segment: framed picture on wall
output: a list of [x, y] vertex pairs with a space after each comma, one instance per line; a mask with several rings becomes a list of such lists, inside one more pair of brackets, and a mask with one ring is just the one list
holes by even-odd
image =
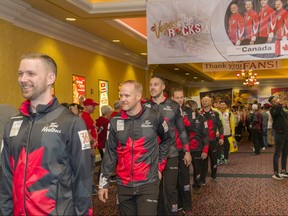
[[104, 105], [109, 105], [109, 85], [108, 81], [104, 80], [98, 80], [99, 94], [99, 112], [101, 116], [101, 107]]
[[288, 88], [271, 88], [271, 95], [278, 95], [278, 96], [282, 94], [283, 93], [284, 93], [288, 94]]
[[[75, 103], [82, 104], [82, 103], [86, 96], [86, 81], [85, 77], [76, 75], [72, 75], [72, 99], [73, 103]], [[79, 100], [80, 98], [80, 102]]]

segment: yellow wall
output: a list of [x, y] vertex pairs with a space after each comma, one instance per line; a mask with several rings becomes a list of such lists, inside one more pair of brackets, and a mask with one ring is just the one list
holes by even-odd
[[[147, 93], [147, 78], [146, 71], [97, 54], [53, 39], [23, 29], [15, 26], [5, 21], [0, 20], [0, 27], [1, 31], [0, 38], [0, 65], [1, 69], [0, 73], [1, 77], [0, 82], [0, 103], [7, 103], [12, 105], [18, 107], [24, 99], [17, 84], [18, 69], [20, 57], [25, 53], [34, 52], [44, 53], [51, 56], [56, 62], [58, 66], [58, 76], [55, 85], [55, 92], [59, 102], [72, 102], [72, 74], [86, 76], [86, 97], [92, 98], [99, 102], [98, 79], [109, 81], [109, 105], [113, 107], [114, 101], [118, 99], [118, 87], [120, 83], [126, 80], [131, 79], [137, 80], [143, 84], [143, 94]], [[98, 108], [94, 112], [94, 117], [98, 116]], [[93, 88], [94, 94], [90, 93]]]

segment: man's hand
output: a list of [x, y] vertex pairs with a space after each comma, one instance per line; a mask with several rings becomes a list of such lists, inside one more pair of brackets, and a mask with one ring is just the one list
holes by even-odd
[[162, 178], [162, 174], [158, 169], [158, 177], [160, 181]]
[[222, 145], [224, 144], [224, 140], [223, 139], [219, 139], [219, 144]]
[[202, 152], [201, 155], [201, 159], [204, 160], [207, 158], [208, 154], [204, 152]]
[[105, 203], [106, 203], [106, 201], [108, 198], [108, 189], [104, 189], [103, 188], [99, 189], [98, 195], [100, 200]]
[[184, 163], [187, 167], [191, 164], [192, 158], [190, 152], [185, 152], [184, 159]]

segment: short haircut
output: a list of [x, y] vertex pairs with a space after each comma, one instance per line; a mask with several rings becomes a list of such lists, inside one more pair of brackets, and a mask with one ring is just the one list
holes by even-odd
[[111, 107], [107, 105], [103, 105], [101, 108], [101, 112], [102, 116], [104, 116], [108, 113], [110, 112], [111, 113], [112, 112], [112, 108]]
[[151, 77], [151, 80], [153, 78], [157, 78], [161, 80], [165, 86], [165, 80], [161, 75], [157, 74], [153, 74]]
[[137, 93], [140, 93], [142, 96], [143, 89], [142, 84], [140, 82], [133, 80], [128, 80], [123, 83], [122, 84], [122, 85], [129, 84], [135, 85], [134, 86], [134, 87]]
[[258, 105], [257, 104], [253, 104], [252, 106], [252, 110], [258, 110]]
[[184, 104], [189, 106], [191, 108], [196, 108], [194, 109], [198, 108], [198, 105], [196, 101], [189, 99], [185, 101]]
[[171, 93], [173, 97], [174, 95], [174, 93], [178, 91], [181, 92], [185, 93], [184, 92], [184, 90], [182, 86], [177, 86], [173, 88], [172, 89]]
[[52, 58], [49, 56], [44, 54], [38, 53], [28, 53], [30, 54], [26, 54], [21, 57], [21, 60], [28, 59], [39, 59], [46, 65], [48, 69], [52, 71], [55, 75], [57, 78], [57, 65], [53, 58]]

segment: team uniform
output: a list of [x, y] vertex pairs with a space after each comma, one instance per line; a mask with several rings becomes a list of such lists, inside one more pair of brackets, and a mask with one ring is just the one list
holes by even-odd
[[288, 12], [284, 9], [283, 8], [278, 11], [276, 11], [274, 19], [275, 21], [275, 28], [274, 32], [275, 44], [275, 55], [278, 56], [281, 54], [281, 47], [280, 49], [281, 44], [281, 40], [288, 37]]
[[170, 215], [177, 214], [178, 208], [178, 193], [176, 185], [177, 185], [178, 173], [178, 158], [179, 154], [176, 145], [176, 128], [183, 145], [183, 152], [189, 152], [189, 148], [188, 139], [182, 115], [181, 114], [181, 109], [178, 103], [167, 98], [165, 100], [159, 104], [159, 105], [152, 100], [147, 101], [144, 105], [149, 107], [161, 113], [167, 123], [168, 123], [171, 136], [171, 141], [166, 165], [163, 173], [163, 177], [161, 180], [158, 209], [158, 215]]
[[197, 188], [201, 186], [203, 184], [205, 184], [206, 169], [204, 173], [203, 174], [204, 168], [204, 162], [201, 157], [201, 153], [206, 153], [208, 155], [209, 146], [208, 125], [205, 118], [197, 112], [194, 111], [192, 114], [192, 120], [190, 134], [190, 150], [192, 158], [193, 172], [193, 188]]
[[[206, 119], [208, 127], [209, 147], [208, 156], [209, 154], [210, 159], [211, 173], [211, 177], [216, 180], [217, 166], [217, 160], [219, 153], [219, 139], [223, 139], [224, 140], [223, 130], [223, 126], [219, 113], [211, 109], [209, 110], [211, 111], [205, 112], [203, 108], [200, 112], [201, 115]], [[207, 172], [208, 166], [208, 158], [204, 160], [204, 172]]]
[[82, 119], [74, 114], [66, 108], [58, 103], [58, 101], [55, 97], [48, 105], [37, 105], [36, 113], [32, 113], [30, 109], [30, 101], [24, 102], [20, 109], [21, 113], [17, 116], [12, 118], [5, 128], [4, 137], [4, 148], [2, 154], [2, 165], [0, 187], [0, 215], [92, 215], [91, 185], [92, 179], [90, 171], [86, 168], [90, 166], [90, 145], [88, 132]]
[[240, 43], [243, 39], [244, 33], [244, 20], [242, 16], [238, 13], [233, 13], [229, 19], [229, 21], [228, 26], [229, 24], [228, 31], [228, 35], [232, 43], [235, 44], [240, 45]]
[[[159, 192], [159, 185], [158, 170], [163, 172], [171, 140], [168, 124], [164, 120], [159, 113], [154, 110], [143, 106], [141, 112], [135, 116], [128, 116], [125, 111], [111, 119], [108, 129], [108, 139], [105, 148], [105, 152], [101, 167], [101, 171], [99, 188], [108, 188], [108, 181], [110, 177], [114, 173], [116, 165], [116, 177], [119, 205], [121, 215], [157, 215], [157, 203]], [[158, 135], [161, 141], [158, 144]], [[136, 206], [136, 200], [139, 205]]]
[[258, 14], [253, 10], [249, 10], [251, 11], [246, 11], [244, 17], [244, 27], [245, 25], [244, 36], [245, 40], [240, 44], [242, 45], [246, 45], [250, 43], [250, 41], [255, 41], [258, 34], [259, 21]]
[[[268, 5], [264, 6], [266, 7], [260, 9], [259, 14], [259, 35], [258, 33], [259, 38], [257, 38], [258, 43], [264, 43], [266, 42], [268, 37], [272, 38], [275, 25], [275, 22], [273, 18], [274, 16], [275, 11]], [[262, 41], [259, 41], [260, 40]]]

